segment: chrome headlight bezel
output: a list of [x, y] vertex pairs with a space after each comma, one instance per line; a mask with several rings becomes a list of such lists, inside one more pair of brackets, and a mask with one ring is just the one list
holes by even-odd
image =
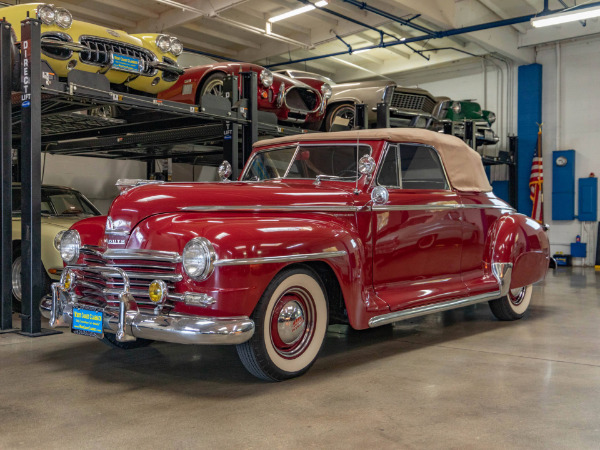
[[273, 74], [270, 70], [266, 69], [263, 69], [260, 73], [259, 78], [262, 85], [266, 88], [268, 88], [272, 86], [274, 79]]
[[75, 230], [68, 230], [63, 233], [60, 242], [60, 253], [61, 257], [65, 263], [70, 264], [77, 262], [80, 253], [81, 243], [81, 239], [79, 233]]
[[52, 4], [41, 4], [37, 6], [36, 11], [37, 18], [43, 23], [47, 25], [50, 25], [54, 23], [56, 18], [56, 11]]
[[157, 36], [155, 43], [159, 50], [160, 50], [165, 53], [169, 52], [171, 49], [171, 40], [170, 36], [162, 34]]
[[462, 107], [461, 102], [457, 101], [454, 101], [451, 106], [451, 108], [455, 114], [460, 114], [462, 110]]
[[214, 264], [216, 260], [216, 253], [212, 244], [209, 240], [203, 237], [195, 237], [188, 242], [185, 246], [182, 253], [182, 264], [185, 272], [188, 277], [196, 281], [201, 281], [210, 277], [214, 270]]
[[332, 90], [331, 86], [327, 83], [324, 83], [321, 87], [321, 91], [324, 99], [328, 99], [331, 98], [332, 94]]
[[71, 13], [67, 9], [63, 8], [55, 8], [55, 21], [56, 25], [64, 29], [69, 29], [72, 24], [73, 18]]
[[180, 56], [183, 51], [183, 45], [181, 41], [177, 38], [173, 37], [171, 37], [170, 42], [171, 46], [170, 51], [174, 56]]

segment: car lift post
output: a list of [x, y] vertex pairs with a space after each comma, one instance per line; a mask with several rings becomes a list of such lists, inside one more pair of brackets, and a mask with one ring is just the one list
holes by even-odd
[[21, 167], [21, 207], [22, 227], [21, 231], [22, 285], [22, 322], [20, 334], [32, 337], [58, 333], [53, 330], [41, 330], [41, 313], [39, 307], [43, 287], [41, 256], [41, 82], [41, 21], [31, 18], [21, 21], [21, 82], [22, 86], [21, 107], [21, 149], [20, 153]]
[[242, 97], [247, 100], [246, 119], [249, 120], [242, 125], [242, 150], [243, 160], [242, 164], [245, 164], [252, 151], [252, 146], [258, 139], [258, 116], [257, 93], [258, 85], [256, 72], [241, 72], [242, 80]]
[[[239, 158], [239, 135], [240, 125], [235, 121], [225, 121], [224, 124], [223, 159], [230, 162], [232, 169], [232, 179], [235, 180], [239, 177], [240, 170], [241, 170]], [[239, 78], [236, 76], [226, 76], [223, 82], [223, 90], [226, 96], [230, 101], [233, 108], [239, 102]]]
[[389, 128], [390, 124], [389, 103], [377, 103], [377, 128]]
[[0, 256], [1, 260], [0, 285], [1, 292], [0, 305], [0, 332], [15, 331], [12, 324], [12, 276], [11, 272], [12, 260], [12, 151], [11, 82], [12, 67], [11, 48], [11, 25], [4, 21], [0, 21], [0, 148], [0, 171], [1, 231], [2, 235]]
[[367, 105], [362, 103], [356, 103], [355, 106], [355, 110], [354, 129], [356, 130], [367, 129], [368, 127], [367, 109]]

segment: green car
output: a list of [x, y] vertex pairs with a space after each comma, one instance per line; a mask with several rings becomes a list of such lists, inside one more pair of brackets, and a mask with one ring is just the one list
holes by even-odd
[[[57, 247], [57, 235], [61, 235], [76, 222], [84, 218], [101, 214], [90, 201], [78, 191], [67, 187], [44, 185], [41, 190], [41, 251], [43, 290], [44, 295], [50, 292], [50, 285], [52, 281], [59, 281], [63, 267], [63, 262]], [[22, 285], [21, 274], [21, 187], [20, 183], [13, 183], [12, 188], [13, 215], [12, 222], [12, 240], [13, 246], [12, 281], [13, 311], [21, 312]]]
[[476, 140], [477, 146], [484, 145], [494, 145], [500, 140], [490, 126], [496, 121], [496, 115], [492, 111], [482, 110], [480, 104], [471, 100], [453, 100], [446, 97], [442, 98], [438, 98], [439, 118], [437, 126], [439, 130], [443, 129], [445, 123], [452, 123], [454, 135], [463, 139], [465, 138], [465, 120], [470, 120], [474, 121]]

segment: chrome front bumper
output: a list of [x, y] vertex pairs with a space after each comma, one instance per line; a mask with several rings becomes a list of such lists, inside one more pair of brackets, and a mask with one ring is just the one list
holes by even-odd
[[62, 283], [52, 283], [52, 297], [47, 296], [41, 301], [40, 309], [43, 315], [50, 320], [50, 326], [54, 328], [71, 326], [74, 308], [81, 308], [103, 312], [103, 332], [115, 334], [118, 341], [123, 342], [134, 341], [138, 338], [184, 344], [240, 344], [250, 339], [254, 332], [254, 322], [246, 316], [220, 318], [182, 314], [156, 315], [147, 313], [139, 310], [133, 297], [127, 292], [128, 285], [119, 296], [119, 308], [98, 308], [87, 305], [78, 304], [69, 292], [64, 290]]

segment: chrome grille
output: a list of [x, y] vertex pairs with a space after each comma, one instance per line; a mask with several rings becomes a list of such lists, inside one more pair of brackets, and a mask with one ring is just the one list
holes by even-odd
[[86, 46], [89, 50], [80, 53], [80, 58], [82, 62], [95, 65], [106, 66], [111, 63], [111, 55], [117, 54], [124, 55], [136, 58], [142, 62], [143, 67], [141, 74], [147, 76], [152, 76], [156, 74], [156, 69], [152, 68], [149, 63], [156, 59], [155, 55], [150, 51], [138, 46], [117, 41], [90, 36], [81, 36], [80, 43]]
[[[121, 276], [112, 271], [103, 272], [97, 270], [98, 267], [117, 268], [124, 270], [129, 279], [130, 291], [140, 309], [154, 309], [157, 305], [150, 301], [148, 291], [150, 283], [154, 280], [162, 280], [166, 283], [169, 293], [173, 293], [175, 283], [181, 280], [182, 276], [176, 272], [179, 256], [175, 253], [163, 252], [116, 250], [103, 252], [99, 249], [84, 246], [81, 251], [83, 258], [83, 264], [76, 266], [75, 271], [76, 278], [75, 285], [75, 293], [80, 303], [101, 307], [108, 306], [118, 306], [119, 301], [118, 294], [122, 291], [124, 283]], [[178, 294], [171, 294], [166, 301], [163, 308], [170, 309], [174, 307], [174, 302], [178, 300]], [[85, 269], [93, 267], [94, 271]]]
[[391, 102], [391, 107], [406, 110], [422, 112], [430, 114], [433, 113], [436, 102], [426, 95], [422, 94], [407, 93], [401, 91], [395, 90]]

